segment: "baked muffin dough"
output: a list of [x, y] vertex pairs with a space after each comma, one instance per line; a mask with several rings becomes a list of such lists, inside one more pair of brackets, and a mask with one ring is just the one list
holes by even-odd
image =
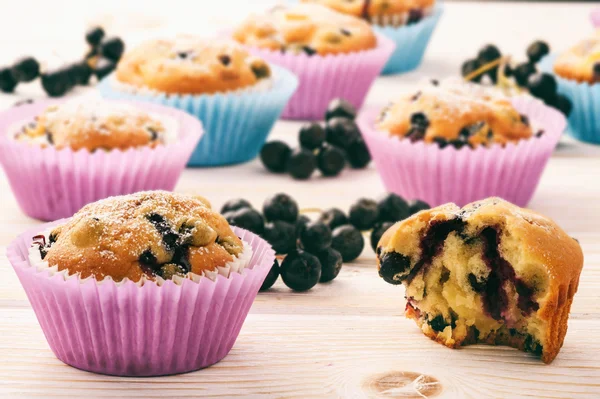
[[261, 59], [251, 55], [238, 44], [232, 41], [202, 39], [191, 36], [180, 36], [169, 40], [154, 40], [146, 42], [126, 53], [117, 66], [116, 77], [119, 82], [141, 88], [147, 88], [169, 94], [210, 94], [235, 90], [250, 87], [271, 76], [270, 66]]
[[291, 6], [278, 6], [263, 15], [254, 15], [250, 17], [237, 28], [234, 33], [234, 39], [243, 44], [256, 47], [274, 50], [289, 51], [311, 55], [317, 54], [324, 55], [356, 52], [373, 48], [377, 45], [377, 39], [368, 23], [358, 18], [336, 12], [326, 7], [314, 4], [298, 4]]
[[48, 107], [39, 115], [22, 127], [15, 136], [16, 140], [39, 144], [43, 147], [53, 146], [57, 149], [70, 148], [76, 151], [82, 149], [93, 151], [100, 149], [125, 149], [133, 147], [146, 146], [152, 147], [165, 143], [167, 139], [166, 128], [163, 122], [142, 110], [128, 104], [107, 101], [73, 100], [68, 102]]
[[581, 82], [595, 83], [600, 82], [600, 32], [593, 37], [582, 41], [567, 51], [559, 55], [556, 60], [554, 66], [554, 70], [556, 74], [564, 78], [574, 80]]
[[201, 276], [204, 271], [214, 271], [232, 261], [241, 254], [244, 248], [242, 241], [236, 236], [225, 219], [206, 205], [206, 200], [163, 191], [152, 191], [110, 198], [87, 205], [78, 212], [65, 224], [54, 229], [40, 246], [40, 254], [49, 267], [57, 267], [59, 271], [68, 270], [69, 275], [79, 273], [81, 279], [92, 276], [99, 280], [109, 276], [117, 282], [127, 278], [136, 282], [144, 276], [152, 281], [158, 276], [168, 280], [175, 275], [184, 276], [190, 272]]
[[[506, 96], [497, 90], [466, 82], [457, 83], [453, 82], [436, 83], [423, 85], [419, 90], [406, 94], [383, 110], [377, 123], [377, 128], [394, 136], [409, 138], [412, 142], [421, 141], [428, 143], [436, 142], [442, 147], [453, 145], [458, 148], [467, 145], [474, 147], [496, 143], [503, 144], [529, 138], [534, 134], [528, 118], [517, 111]], [[544, 132], [535, 132], [538, 136]]]
[[414, 319], [425, 335], [451, 348], [478, 343], [507, 345], [539, 355], [548, 364], [556, 357], [563, 343], [571, 304], [577, 288], [583, 264], [583, 254], [578, 242], [567, 234], [550, 219], [497, 198], [490, 198], [459, 208], [453, 203], [420, 212], [410, 218], [396, 224], [385, 233], [378, 245], [377, 254], [380, 276], [390, 284], [405, 284], [406, 316]]

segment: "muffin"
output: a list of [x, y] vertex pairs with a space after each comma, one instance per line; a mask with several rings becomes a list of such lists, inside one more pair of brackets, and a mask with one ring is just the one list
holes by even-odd
[[53, 220], [70, 216], [88, 203], [114, 195], [126, 194], [149, 189], [173, 189], [183, 169], [202, 133], [201, 123], [182, 112], [159, 106], [98, 100], [86, 98], [66, 102], [46, 101], [17, 107], [0, 114], [0, 127], [3, 133], [0, 137], [0, 159], [12, 189], [23, 211], [29, 216], [43, 220]]
[[371, 110], [359, 115], [358, 122], [377, 168], [387, 189], [406, 198], [419, 198], [434, 205], [452, 202], [462, 205], [491, 196], [499, 196], [518, 205], [525, 205], [532, 197], [542, 172], [565, 126], [564, 116], [530, 96], [508, 98], [499, 90], [470, 83], [450, 80], [440, 82], [435, 80], [420, 85], [418, 90], [407, 92], [382, 110]]
[[600, 34], [595, 35], [597, 36], [582, 41], [566, 51], [558, 55], [554, 63], [554, 71], [560, 77], [570, 80], [592, 84], [600, 82]]
[[417, 68], [421, 62], [425, 51], [435, 28], [443, 11], [442, 3], [433, 0], [302, 0], [302, 2], [320, 4], [342, 13], [364, 19], [372, 25], [374, 30], [388, 37], [396, 43], [396, 48], [382, 73], [389, 74], [407, 72]]
[[205, 166], [230, 164], [248, 161], [256, 157], [274, 123], [297, 86], [297, 80], [291, 73], [281, 68], [271, 66], [260, 57], [254, 56], [233, 41], [203, 39], [192, 36], [179, 36], [172, 39], [153, 40], [144, 43], [126, 53], [117, 65], [116, 72], [100, 84], [100, 92], [107, 98], [128, 99], [154, 102], [186, 111], [202, 121], [206, 132], [190, 159], [189, 166]]
[[322, 119], [328, 104], [333, 98], [345, 98], [357, 108], [361, 106], [368, 90], [393, 50], [393, 42], [375, 34], [367, 22], [356, 17], [339, 13], [318, 4], [296, 4], [288, 6], [278, 6], [261, 15], [252, 15], [235, 28], [232, 34], [233, 38], [258, 56], [288, 69], [298, 75], [300, 83], [297, 93], [293, 96], [283, 114], [284, 118], [293, 119]]
[[461, 209], [452, 203], [434, 209], [423, 211], [391, 227], [384, 235], [378, 245], [377, 252], [379, 274], [388, 284], [405, 284], [406, 316], [413, 319], [428, 337], [451, 348], [480, 343], [511, 346], [540, 356], [545, 363], [552, 362], [562, 346], [567, 330], [567, 320], [583, 264], [583, 254], [578, 242], [547, 217], [511, 204], [498, 198], [490, 198], [468, 205]]
[[23, 234], [9, 246], [7, 254], [28, 296], [51, 348], [58, 358], [68, 364], [81, 369], [104, 374], [131, 376], [149, 376], [182, 373], [209, 366], [225, 357], [232, 347], [253, 301], [274, 260], [274, 253], [266, 242], [252, 233], [231, 226], [202, 199], [163, 191], [153, 191], [106, 199], [86, 206], [72, 218], [41, 226]]

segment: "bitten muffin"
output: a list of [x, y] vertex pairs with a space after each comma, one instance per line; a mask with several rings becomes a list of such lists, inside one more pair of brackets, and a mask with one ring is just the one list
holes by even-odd
[[301, 0], [306, 3], [315, 3], [323, 5], [342, 13], [362, 18], [374, 24], [385, 26], [398, 26], [412, 24], [418, 22], [424, 17], [430, 14], [436, 0]]
[[134, 147], [145, 146], [153, 147], [168, 142], [169, 135], [164, 116], [160, 119], [142, 110], [128, 104], [104, 101], [74, 100], [63, 104], [49, 106], [40, 114], [23, 126], [15, 135], [16, 140], [38, 144], [44, 147], [53, 146], [57, 149], [70, 148], [75, 151], [82, 149], [93, 151], [100, 149], [108, 150], [115, 149], [125, 149]]
[[237, 28], [233, 35], [234, 39], [243, 44], [251, 46], [273, 50], [289, 51], [311, 55], [317, 54], [321, 55], [357, 52], [374, 48], [377, 44], [377, 39], [368, 23], [358, 18], [336, 12], [326, 7], [314, 4], [298, 4], [291, 6], [278, 6], [263, 15], [254, 15], [250, 17]]
[[43, 235], [34, 237], [41, 258], [50, 268], [57, 267], [59, 271], [67, 270], [69, 275], [77, 274], [83, 279], [91, 276], [100, 281], [107, 276], [118, 282], [126, 278], [135, 282], [143, 278], [154, 280], [158, 277], [169, 280], [175, 276], [185, 277], [190, 273], [197, 275], [223, 267], [239, 258], [246, 249], [244, 244], [234, 233], [225, 219], [209, 207], [204, 199], [162, 191], [152, 191], [105, 199], [85, 206], [66, 223], [52, 230], [47, 237]]
[[554, 70], [556, 74], [564, 78], [581, 82], [587, 82], [591, 84], [600, 82], [600, 32], [593, 37], [582, 41], [567, 51], [558, 56], [554, 64]]
[[383, 110], [377, 122], [377, 129], [386, 132], [390, 135], [408, 139], [412, 142], [423, 141], [427, 143], [437, 143], [441, 148], [451, 145], [457, 148], [468, 146], [474, 148], [481, 145], [487, 146], [497, 143], [502, 145], [529, 138], [533, 135], [541, 136], [544, 132], [533, 130], [528, 118], [518, 112], [507, 97], [497, 90], [470, 83], [442, 82], [434, 81], [417, 90], [407, 94], [391, 104]]
[[378, 245], [377, 256], [380, 276], [390, 284], [404, 284], [406, 289], [406, 316], [413, 319], [428, 337], [451, 348], [478, 343], [511, 346], [540, 356], [548, 364], [556, 357], [562, 345], [567, 329], [568, 316], [583, 264], [583, 254], [578, 242], [567, 234], [550, 219], [497, 198], [491, 198], [464, 206], [463, 210], [452, 203], [421, 212], [391, 227], [384, 235]]
[[179, 36], [174, 39], [148, 41], [126, 53], [118, 64], [116, 71], [116, 78], [119, 82], [139, 88], [144, 88], [170, 94], [211, 94], [238, 90], [251, 87], [271, 76], [271, 70], [268, 64], [260, 58], [251, 55], [238, 44], [232, 41], [202, 39], [191, 36]]

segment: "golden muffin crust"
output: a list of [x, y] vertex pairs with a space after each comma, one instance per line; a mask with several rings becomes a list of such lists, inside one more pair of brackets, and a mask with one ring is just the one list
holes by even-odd
[[436, 341], [453, 348], [468, 344], [481, 343], [507, 345], [539, 355], [548, 364], [556, 357], [562, 345], [567, 329], [568, 316], [583, 265], [583, 254], [578, 242], [547, 217], [518, 207], [498, 198], [489, 198], [468, 205], [461, 209], [452, 203], [421, 212], [391, 227], [383, 236], [377, 248], [379, 274], [388, 283], [405, 285], [407, 302], [406, 316], [414, 319], [425, 334]]
[[[457, 83], [451, 82], [440, 83], [434, 80], [434, 84], [423, 85], [419, 90], [406, 94], [383, 110], [377, 123], [377, 128], [394, 136], [407, 138], [414, 142], [422, 140], [426, 143], [436, 143], [443, 147], [453, 145], [458, 148], [467, 145], [474, 148], [480, 145], [488, 146], [494, 143], [504, 144], [530, 138], [534, 133], [527, 117], [521, 114], [514, 108], [509, 99], [497, 90], [466, 82]], [[539, 136], [544, 132], [535, 132]]]
[[202, 39], [191, 36], [179, 36], [174, 39], [154, 40], [146, 42], [126, 53], [117, 66], [116, 77], [118, 81], [140, 88], [147, 88], [170, 94], [210, 94], [235, 90], [250, 87], [271, 76], [270, 66], [261, 59], [251, 55], [238, 44], [232, 41]]
[[377, 39], [368, 23], [358, 18], [336, 12], [328, 8], [314, 4], [298, 4], [291, 6], [277, 6], [265, 14], [251, 16], [236, 29], [233, 36], [235, 40], [246, 45], [275, 50], [301, 52], [311, 55], [318, 54], [323, 55], [356, 52], [373, 48], [377, 45]]
[[583, 40], [567, 51], [558, 56], [554, 64], [554, 70], [556, 74], [564, 78], [578, 81], [579, 82], [587, 82], [591, 84], [600, 82], [600, 31], [594, 37]]
[[76, 151], [82, 149], [93, 151], [100, 149], [124, 149], [142, 146], [152, 147], [165, 142], [165, 127], [161, 121], [153, 117], [144, 111], [128, 104], [97, 100], [73, 100], [68, 102], [48, 107], [38, 116], [24, 126], [15, 136], [16, 140], [36, 143], [44, 147], [53, 146], [58, 149], [69, 148]]
[[87, 205], [74, 215], [67, 223], [52, 230], [45, 245], [40, 247], [42, 258], [51, 267], [55, 266], [72, 274], [80, 273], [81, 278], [92, 276], [99, 281], [109, 276], [117, 282], [127, 278], [137, 283], [144, 275], [152, 281], [158, 276], [168, 280], [175, 275], [185, 276], [189, 272], [199, 275], [204, 271], [212, 271], [234, 260], [243, 250], [243, 243], [234, 233], [225, 219], [207, 206], [204, 199], [162, 191], [152, 191], [110, 198]]

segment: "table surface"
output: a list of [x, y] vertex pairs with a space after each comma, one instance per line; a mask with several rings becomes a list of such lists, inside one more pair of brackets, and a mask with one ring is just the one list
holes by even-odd
[[[271, 291], [258, 295], [235, 346], [225, 359], [211, 368], [184, 375], [155, 378], [119, 378], [86, 373], [62, 364], [50, 351], [24, 292], [5, 256], [5, 247], [18, 233], [38, 223], [24, 216], [16, 204], [4, 175], [0, 173], [0, 338], [0, 398], [8, 397], [297, 397], [398, 397], [403, 398], [500, 397], [600, 398], [600, 209], [599, 202], [600, 148], [564, 139], [549, 163], [530, 207], [555, 219], [569, 234], [579, 239], [585, 254], [585, 265], [572, 309], [568, 332], [561, 352], [550, 366], [529, 355], [506, 347], [474, 346], [452, 351], [425, 338], [410, 320], [403, 318], [403, 288], [386, 284], [377, 276], [374, 253], [368, 247], [357, 261], [344, 265], [340, 276], [331, 284], [321, 284], [306, 293], [293, 293], [279, 281]], [[517, 55], [536, 37], [547, 39], [555, 49], [562, 49], [592, 31], [588, 18], [591, 4], [449, 3], [420, 71], [402, 76], [380, 78], [369, 95], [368, 104], [384, 103], [401, 89], [417, 83], [421, 78], [455, 74], [462, 60], [472, 56], [483, 43], [494, 42], [505, 51]], [[59, 57], [70, 57], [82, 35], [73, 38], [73, 32], [81, 32], [85, 23], [100, 20], [133, 41], [151, 33], [179, 30], [207, 33], [243, 16], [250, 6], [244, 1], [222, 0], [223, 8], [207, 7], [200, 22], [188, 13], [176, 12], [192, 2], [173, 0], [167, 11], [164, 2], [148, 1], [141, 12], [129, 1], [119, 14], [112, 13], [119, 2], [106, 0], [101, 11], [88, 2], [62, 1], [60, 5], [32, 1], [12, 2], [14, 14], [0, 26], [1, 62], [20, 53], [26, 47]], [[277, 192], [288, 192], [305, 208], [347, 207], [359, 197], [378, 197], [384, 190], [373, 166], [362, 171], [347, 171], [336, 179], [315, 178], [307, 182], [296, 182], [286, 177], [267, 174], [257, 161], [234, 167], [186, 170], [175, 190], [205, 195], [218, 207], [229, 198], [243, 196], [259, 207], [266, 197]], [[0, 106], [6, 108], [20, 97], [41, 97], [37, 84], [22, 87], [17, 95], [0, 97]], [[294, 143], [298, 123], [279, 122], [271, 135]], [[27, 16], [38, 29], [10, 34]], [[61, 18], [63, 8], [79, 18]], [[30, 13], [31, 6], [42, 7], [41, 12]], [[253, 1], [253, 6], [267, 5], [268, 1]]]

